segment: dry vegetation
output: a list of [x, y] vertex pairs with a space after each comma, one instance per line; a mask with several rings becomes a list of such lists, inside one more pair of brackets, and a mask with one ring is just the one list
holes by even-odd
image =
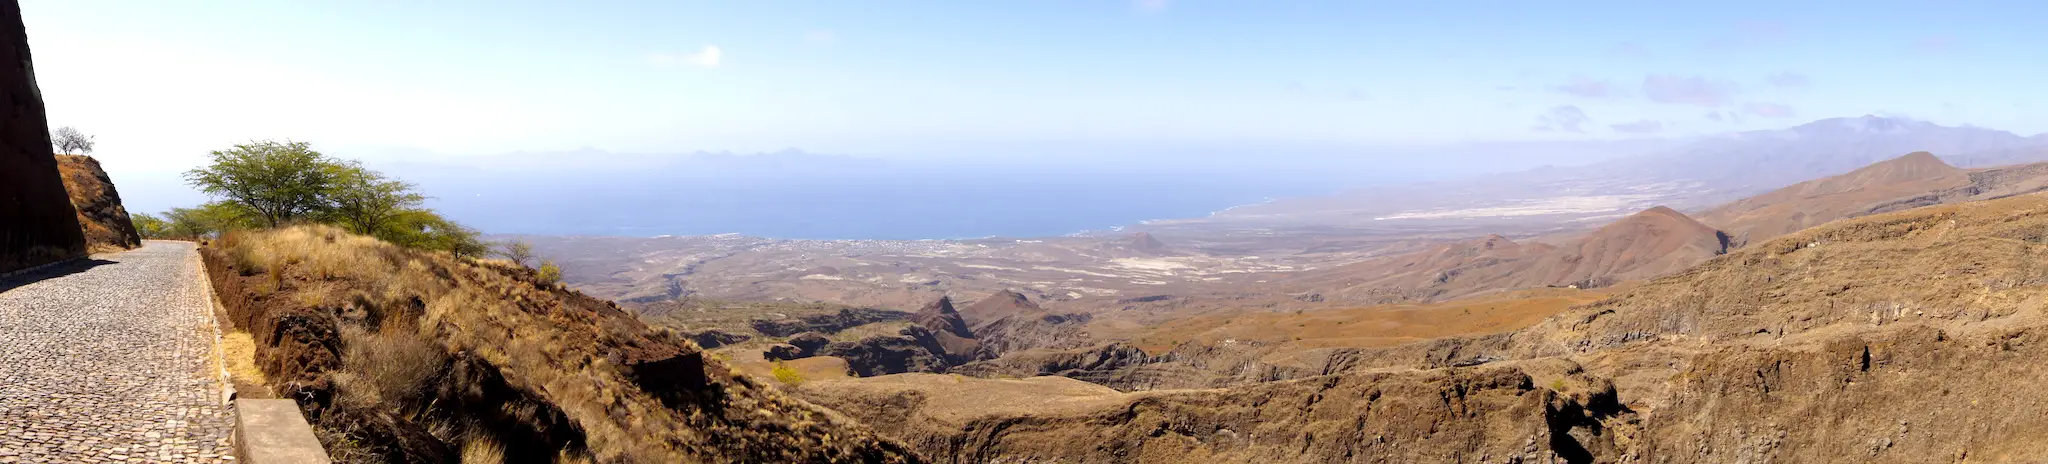
[[350, 462], [613, 462], [916, 461], [911, 452], [823, 409], [794, 399], [730, 369], [673, 333], [648, 327], [615, 306], [543, 281], [530, 269], [406, 249], [322, 225], [234, 233], [206, 247], [207, 266], [235, 328], [253, 332], [258, 366], [280, 396], [298, 399], [335, 455]]

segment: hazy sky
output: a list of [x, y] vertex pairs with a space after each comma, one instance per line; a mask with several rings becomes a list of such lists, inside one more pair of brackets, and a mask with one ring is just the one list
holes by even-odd
[[833, 2], [206, 2], [26, 0], [22, 5], [52, 125], [74, 125], [100, 137], [102, 158], [122, 160], [123, 170], [173, 172], [196, 165], [205, 151], [256, 137], [310, 140], [331, 152], [471, 154], [589, 148], [619, 152], [762, 151], [799, 147], [813, 152], [888, 155], [970, 155], [971, 147], [1101, 143], [1398, 145], [1452, 141], [1668, 136], [1787, 126], [1817, 118], [1889, 112], [1949, 124], [1969, 123], [2030, 134], [2048, 130], [2048, 94], [2034, 91], [2044, 73], [2040, 2], [1528, 2], [1027, 1]]

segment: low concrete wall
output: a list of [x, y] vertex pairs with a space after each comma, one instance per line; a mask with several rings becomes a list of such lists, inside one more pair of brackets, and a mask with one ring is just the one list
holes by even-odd
[[235, 452], [240, 462], [250, 464], [326, 464], [331, 462], [296, 403], [288, 399], [238, 399], [235, 403], [236, 419], [234, 433]]

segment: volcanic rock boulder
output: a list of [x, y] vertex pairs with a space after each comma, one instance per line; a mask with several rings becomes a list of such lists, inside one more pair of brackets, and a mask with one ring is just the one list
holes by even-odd
[[74, 210], [58, 172], [57, 163], [52, 154], [44, 105], [35, 80], [28, 43], [18, 3], [10, 2], [0, 8], [0, 71], [0, 273], [85, 255], [86, 245]]

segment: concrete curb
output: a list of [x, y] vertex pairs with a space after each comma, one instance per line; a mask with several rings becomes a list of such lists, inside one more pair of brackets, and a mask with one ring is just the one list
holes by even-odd
[[87, 258], [91, 255], [70, 258], [7, 272], [0, 272], [0, 282], [4, 282], [10, 279], [31, 274], [60, 266], [70, 264]]

